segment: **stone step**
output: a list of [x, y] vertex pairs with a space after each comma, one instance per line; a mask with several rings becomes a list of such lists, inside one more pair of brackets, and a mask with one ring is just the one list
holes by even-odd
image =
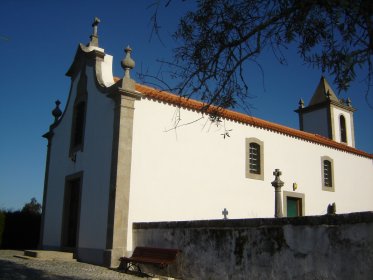
[[75, 261], [74, 256], [73, 258], [73, 253], [67, 252], [56, 251], [38, 250], [25, 250], [24, 252], [24, 256], [29, 257], [48, 260], [56, 260], [71, 261]]

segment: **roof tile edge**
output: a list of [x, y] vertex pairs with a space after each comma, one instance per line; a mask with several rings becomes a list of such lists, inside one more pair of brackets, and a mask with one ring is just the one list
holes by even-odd
[[[373, 154], [368, 153], [334, 141], [320, 135], [310, 133], [295, 129], [282, 125], [267, 121], [251, 116], [231, 110], [218, 108], [212, 105], [208, 107], [206, 114], [213, 112], [218, 114], [219, 116], [230, 120], [265, 129], [275, 132], [318, 144], [364, 157], [371, 159], [373, 159]], [[157, 89], [137, 83], [134, 88], [145, 95], [145, 97], [182, 107], [189, 110], [201, 111], [206, 105], [205, 103], [192, 99], [190, 99], [173, 94], [169, 92]]]

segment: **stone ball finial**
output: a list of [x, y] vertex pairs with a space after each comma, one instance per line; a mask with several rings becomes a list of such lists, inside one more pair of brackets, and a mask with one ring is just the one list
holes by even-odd
[[121, 62], [121, 66], [126, 70], [128, 69], [129, 70], [134, 68], [135, 66], [135, 61], [131, 58], [131, 54], [132, 50], [129, 45], [125, 49], [126, 56], [125, 57]]
[[53, 115], [55, 119], [54, 121], [57, 122], [57, 121], [62, 114], [62, 112], [59, 107], [59, 105], [62, 103], [58, 100], [55, 101], [56, 107], [53, 109], [52, 114]]

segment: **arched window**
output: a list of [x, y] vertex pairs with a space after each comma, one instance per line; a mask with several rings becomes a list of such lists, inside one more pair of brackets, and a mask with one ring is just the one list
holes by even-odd
[[256, 143], [250, 143], [249, 146], [249, 169], [250, 173], [256, 174], [260, 174], [260, 145], [259, 145]]
[[258, 180], [264, 180], [264, 142], [256, 138], [252, 137], [253, 138], [246, 138], [245, 142], [246, 150], [246, 163], [245, 168], [246, 178]]
[[322, 189], [323, 191], [327, 191], [334, 192], [335, 190], [334, 171], [334, 162], [332, 158], [328, 156], [322, 156], [321, 159], [321, 173], [322, 185]]
[[346, 128], [346, 124], [345, 117], [342, 115], [341, 114], [339, 119], [340, 123], [340, 136], [341, 142], [346, 143], [347, 143], [347, 137]]
[[327, 160], [324, 160], [323, 162], [324, 186], [327, 187], [331, 187], [333, 186], [332, 173], [332, 165], [331, 161]]

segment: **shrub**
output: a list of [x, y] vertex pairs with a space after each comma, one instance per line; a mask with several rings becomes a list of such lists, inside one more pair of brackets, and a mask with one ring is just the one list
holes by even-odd
[[39, 239], [41, 220], [41, 206], [34, 197], [30, 202], [25, 204], [21, 211], [0, 211], [0, 248], [7, 249], [36, 249], [38, 245]]
[[0, 211], [0, 249], [2, 245], [3, 231], [4, 233], [5, 221], [5, 211], [1, 210]]

